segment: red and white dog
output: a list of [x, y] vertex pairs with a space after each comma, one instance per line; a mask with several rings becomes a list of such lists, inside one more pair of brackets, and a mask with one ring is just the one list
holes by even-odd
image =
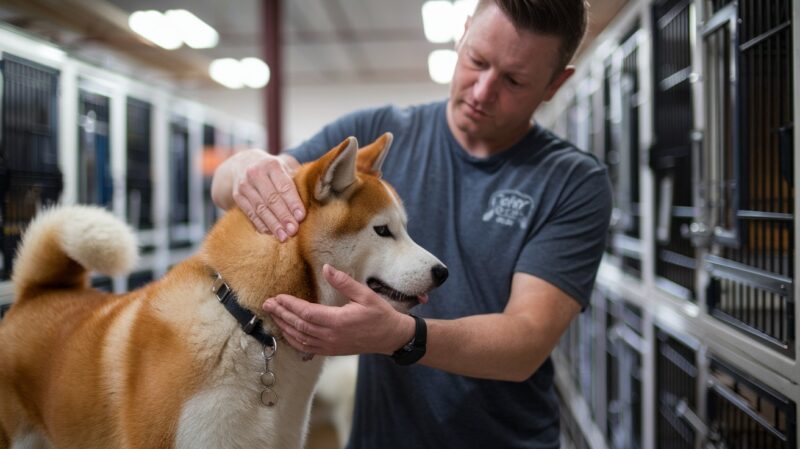
[[294, 178], [308, 214], [296, 236], [281, 245], [274, 237], [258, 234], [241, 210], [232, 209], [211, 230], [198, 253], [170, 270], [163, 278], [124, 296], [109, 294], [89, 288], [89, 270], [115, 275], [127, 272], [137, 261], [135, 237], [126, 225], [102, 209], [86, 206], [59, 207], [43, 212], [31, 224], [20, 247], [13, 274], [16, 301], [0, 325], [0, 448], [118, 449], [193, 448], [301, 448], [304, 443], [312, 395], [324, 358], [308, 360], [280, 339], [279, 330], [261, 308], [263, 299], [284, 293], [330, 305], [341, 305], [348, 301], [322, 279], [322, 264], [331, 264], [372, 287], [398, 310], [407, 311], [442, 281], [443, 264], [408, 237], [404, 210], [394, 190], [380, 178], [380, 167], [391, 142], [389, 133], [359, 151], [355, 138], [349, 138], [315, 162], [304, 165]]

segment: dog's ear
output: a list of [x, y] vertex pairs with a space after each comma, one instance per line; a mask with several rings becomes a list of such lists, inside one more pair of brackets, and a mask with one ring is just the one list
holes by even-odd
[[386, 132], [372, 143], [362, 148], [358, 151], [357, 164], [357, 168], [358, 172], [372, 175], [377, 177], [381, 177], [381, 168], [394, 138], [392, 133]]
[[341, 144], [324, 155], [318, 162], [322, 167], [320, 176], [316, 183], [314, 194], [315, 199], [319, 201], [323, 201], [327, 199], [332, 195], [342, 192], [356, 181], [356, 160], [358, 143], [355, 137], [349, 137]]

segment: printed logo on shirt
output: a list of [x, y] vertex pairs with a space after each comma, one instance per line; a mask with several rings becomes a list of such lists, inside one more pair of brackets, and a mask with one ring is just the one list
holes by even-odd
[[491, 197], [489, 203], [489, 210], [483, 214], [482, 219], [485, 222], [492, 221], [508, 226], [515, 226], [517, 223], [521, 229], [527, 228], [529, 218], [532, 212], [533, 200], [531, 197], [516, 190], [511, 190], [505, 189], [496, 191]]

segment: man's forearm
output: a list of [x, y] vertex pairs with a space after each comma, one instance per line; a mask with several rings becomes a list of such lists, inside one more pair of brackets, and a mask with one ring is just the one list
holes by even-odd
[[540, 327], [520, 317], [499, 313], [473, 316], [452, 320], [426, 320], [428, 327], [428, 341], [426, 354], [420, 363], [435, 368], [454, 373], [472, 377], [512, 381], [521, 381], [530, 377], [549, 355], [562, 332], [555, 332], [547, 327]]

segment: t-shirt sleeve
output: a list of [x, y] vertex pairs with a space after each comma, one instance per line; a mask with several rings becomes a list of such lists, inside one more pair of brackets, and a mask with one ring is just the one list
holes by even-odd
[[610, 182], [605, 168], [598, 167], [590, 172], [577, 186], [565, 194], [544, 227], [534, 234], [524, 247], [517, 262], [515, 271], [531, 274], [554, 285], [579, 302], [583, 309], [587, 306], [605, 246], [612, 207], [612, 198]]

